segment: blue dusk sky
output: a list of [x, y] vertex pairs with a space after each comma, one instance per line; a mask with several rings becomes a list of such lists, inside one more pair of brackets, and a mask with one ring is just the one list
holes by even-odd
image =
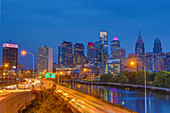
[[[36, 62], [35, 64], [37, 65], [37, 60], [38, 48], [44, 45], [54, 48], [54, 62], [57, 62], [57, 58], [58, 46], [64, 41], [71, 41], [74, 45], [76, 42], [83, 43], [87, 49], [87, 42], [96, 42], [99, 38], [99, 31], [104, 30], [108, 31], [109, 49], [109, 55], [110, 53], [110, 42], [115, 36], [119, 39], [121, 43], [121, 47], [126, 48], [126, 56], [130, 53], [134, 53], [135, 49], [135, 44], [137, 40], [138, 36], [139, 28], [141, 31], [143, 40], [145, 44], [145, 48], [146, 52], [152, 52], [154, 40], [159, 37], [162, 43], [162, 47], [164, 52], [168, 52], [170, 49], [170, 0], [1, 0], [1, 18], [0, 49], [0, 65], [2, 62], [2, 44], [10, 40], [14, 43], [19, 44], [19, 52], [24, 49], [35, 54]], [[32, 59], [30, 55], [24, 56], [19, 55], [19, 64], [25, 64], [25, 68], [32, 68]], [[86, 48], [85, 53], [86, 55]]]

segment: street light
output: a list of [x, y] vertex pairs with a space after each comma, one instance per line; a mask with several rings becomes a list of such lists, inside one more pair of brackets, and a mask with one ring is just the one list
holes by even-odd
[[137, 63], [143, 66], [144, 67], [144, 71], [145, 83], [145, 113], [147, 113], [147, 107], [146, 94], [146, 66], [139, 62], [132, 62], [129, 64], [134, 65], [136, 63]]
[[8, 64], [3, 65], [7, 68], [8, 66]]
[[91, 72], [90, 74], [91, 80], [91, 96], [92, 94], [92, 87], [93, 89], [92, 85], [94, 85], [92, 83], [92, 70], [88, 70], [85, 68], [84, 67], [84, 72], [89, 71]]
[[33, 80], [34, 78], [34, 55], [31, 53], [24, 50], [22, 50], [21, 53], [21, 55], [25, 56], [27, 53], [31, 55], [32, 55], [33, 59]]

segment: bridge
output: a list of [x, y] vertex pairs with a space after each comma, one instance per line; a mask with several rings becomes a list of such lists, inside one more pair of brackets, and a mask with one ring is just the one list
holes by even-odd
[[0, 96], [0, 113], [19, 113], [17, 112], [23, 109], [28, 105], [32, 103], [30, 102], [35, 99], [35, 97], [31, 91], [17, 91], [19, 92], [4, 93], [4, 94]]

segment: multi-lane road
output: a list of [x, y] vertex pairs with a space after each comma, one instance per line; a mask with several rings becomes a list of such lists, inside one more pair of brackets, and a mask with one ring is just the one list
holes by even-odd
[[133, 111], [126, 109], [122, 107], [113, 105], [107, 102], [105, 102], [99, 99], [82, 93], [65, 87], [58, 85], [57, 85], [56, 89], [56, 93], [60, 95], [63, 99], [70, 103], [73, 107], [77, 109], [81, 112], [94, 113], [132, 113]]

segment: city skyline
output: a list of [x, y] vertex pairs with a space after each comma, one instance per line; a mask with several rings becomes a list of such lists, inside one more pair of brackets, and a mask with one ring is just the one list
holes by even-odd
[[[80, 2], [62, 1], [57, 2], [53, 0], [49, 1], [42, 0], [41, 2], [37, 1], [25, 1], [24, 3], [20, 0], [16, 1], [2, 1], [1, 8], [1, 37], [0, 45], [10, 40], [14, 43], [19, 44], [19, 52], [24, 49], [30, 51], [35, 54], [36, 59], [38, 52], [37, 48], [41, 47], [42, 45], [46, 45], [50, 47], [54, 48], [54, 62], [57, 62], [57, 55], [58, 51], [57, 47], [61, 44], [63, 40], [70, 41], [74, 44], [76, 43], [83, 43], [85, 46], [85, 52], [87, 48], [86, 47], [88, 42], [94, 42], [99, 39], [99, 31], [103, 30], [108, 32], [108, 49], [111, 46], [110, 41], [116, 36], [121, 42], [122, 48], [126, 48], [126, 54], [134, 53], [135, 49], [135, 45], [138, 35], [139, 28], [142, 34], [142, 38], [145, 44], [146, 52], [152, 52], [153, 48], [154, 41], [157, 37], [161, 40], [162, 48], [164, 52], [168, 52], [170, 49], [170, 41], [168, 41], [170, 34], [168, 30], [170, 25], [169, 18], [170, 20], [170, 13], [169, 15], [170, 7], [169, 8], [170, 1], [165, 0], [163, 1], [150, 1], [149, 4], [147, 0], [141, 1], [136, 1], [134, 0], [130, 2], [126, 1], [122, 2], [123, 1], [111, 1], [111, 0], [104, 2], [104, 3], [100, 0], [97, 3], [89, 0]], [[26, 57], [30, 57], [29, 61], [25, 63], [25, 59], [19, 55], [19, 63], [24, 63], [26, 67], [31, 68], [31, 55]], [[0, 60], [2, 57], [2, 53], [0, 52]], [[107, 50], [110, 56], [110, 49]], [[2, 46], [0, 46], [0, 51], [2, 50]], [[0, 62], [2, 65], [2, 59]], [[28, 4], [31, 2], [32, 5]]]
[[[58, 63], [58, 53], [53, 53], [53, 63]], [[109, 53], [109, 58], [111, 58], [111, 50], [110, 50], [109, 49], [111, 49], [111, 42], [112, 41], [114, 41], [112, 40], [116, 38], [115, 37], [110, 41], [111, 40], [107, 41], [110, 42], [107, 44], [110, 44], [108, 47], [109, 47], [108, 50], [110, 51], [107, 53]], [[71, 42], [73, 46], [72, 47], [72, 52], [74, 56], [74, 45], [78, 42], [73, 43], [72, 41], [67, 41], [63, 40], [62, 42]], [[18, 59], [21, 58], [22, 60], [23, 56], [19, 53], [21, 52], [19, 47], [18, 48]], [[35, 56], [37, 56], [37, 58], [35, 58], [35, 63], [36, 67], [38, 64], [38, 53], [36, 53]], [[155, 44], [155, 40], [159, 39], [157, 38], [159, 37], [155, 38], [154, 43], [153, 41], [153, 46], [151, 51], [147, 51], [144, 53], [153, 52], [154, 44]], [[84, 49], [84, 54], [87, 55], [87, 47], [88, 46], [84, 45], [85, 46]], [[126, 53], [125, 56], [125, 58], [127, 58], [129, 54], [130, 54], [132, 53]], [[32, 67], [27, 68], [27, 65], [24, 64], [26, 68], [27, 69], [31, 69]], [[135, 48], [134, 46], [134, 50], [133, 54], [135, 54]], [[57, 54], [57, 57], [54, 58], [55, 54]], [[18, 60], [18, 64], [22, 64], [24, 63], [20, 63]], [[20, 45], [18, 43], [14, 43], [14, 44], [18, 44], [18, 46]], [[57, 46], [57, 50], [59, 45], [60, 46], [62, 44], [58, 45]], [[166, 52], [162, 50], [162, 52], [165, 52], [166, 54]], [[84, 43], [79, 42], [82, 44], [84, 44]], [[126, 47], [125, 50], [126, 52]], [[145, 50], [147, 49], [146, 47]], [[0, 63], [2, 62], [1, 60]], [[8, 41], [7, 43], [9, 43]], [[42, 44], [41, 46], [43, 46]], [[26, 50], [25, 48], [24, 50]], [[169, 52], [168, 50], [167, 52]], [[1, 52], [0, 54], [2, 54]], [[29, 55], [28, 57], [30, 57]], [[12, 43], [13, 45], [13, 42]], [[37, 49], [38, 51], [38, 48]], [[30, 64], [31, 66], [31, 63]]]

